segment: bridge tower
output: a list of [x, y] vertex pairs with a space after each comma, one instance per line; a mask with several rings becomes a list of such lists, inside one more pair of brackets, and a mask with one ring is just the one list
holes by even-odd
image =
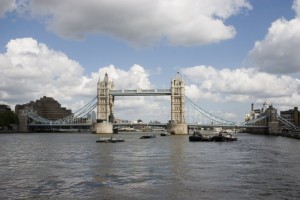
[[268, 116], [267, 118], [268, 134], [278, 134], [278, 125], [279, 125], [277, 117], [277, 109], [275, 109], [271, 104], [268, 109], [264, 112], [266, 112]]
[[173, 134], [188, 134], [187, 124], [185, 122], [185, 87], [184, 82], [178, 71], [175, 77], [171, 80], [171, 122], [169, 125], [169, 131]]
[[109, 81], [108, 74], [106, 73], [102, 82], [99, 78], [97, 89], [97, 97], [98, 101], [97, 110], [97, 123], [95, 128], [95, 132], [98, 133], [105, 133], [109, 134], [113, 132], [113, 127], [112, 123], [114, 119], [113, 115], [114, 105], [114, 98], [111, 94], [110, 96], [110, 89], [111, 91], [114, 87], [113, 81]]

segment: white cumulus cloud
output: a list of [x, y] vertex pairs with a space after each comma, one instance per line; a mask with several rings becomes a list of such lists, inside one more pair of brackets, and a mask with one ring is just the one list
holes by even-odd
[[[78, 62], [71, 59], [62, 52], [51, 49], [45, 44], [39, 42], [32, 38], [17, 38], [8, 42], [6, 46], [6, 52], [0, 55], [0, 97], [1, 103], [6, 103], [10, 105], [21, 104], [36, 100], [43, 96], [49, 96], [54, 98], [59, 101], [62, 105], [72, 109], [74, 111], [89, 102], [97, 93], [96, 89], [98, 80], [102, 80], [105, 73], [108, 73], [109, 77], [114, 83], [117, 89], [136, 89], [161, 88], [150, 81], [151, 72], [147, 71], [144, 67], [137, 64], [126, 70], [118, 68], [113, 65], [99, 68], [99, 71], [86, 75], [83, 68]], [[248, 108], [252, 102], [259, 103], [269, 100], [280, 108], [295, 107], [300, 98], [299, 90], [300, 86], [299, 80], [286, 75], [276, 75], [259, 71], [253, 68], [225, 69], [218, 69], [211, 66], [201, 66], [182, 68], [180, 71], [186, 83], [186, 95], [199, 105], [210, 103], [215, 105], [208, 107], [203, 107], [208, 111], [216, 114], [221, 113], [224, 117], [222, 118], [231, 117], [236, 122], [249, 110], [244, 107]], [[115, 102], [115, 113], [117, 117], [124, 119], [141, 119], [147, 121], [159, 119], [164, 122], [170, 119], [170, 97], [116, 97]], [[239, 104], [243, 104], [244, 108], [236, 110]], [[229, 105], [237, 105], [232, 108], [225, 111]]]
[[293, 7], [296, 13], [296, 17], [289, 21], [283, 18], [278, 19], [272, 23], [270, 29], [269, 27], [268, 32], [264, 39], [260, 41], [256, 41], [254, 46], [249, 55], [249, 59], [254, 66], [259, 70], [271, 73], [278, 74], [287, 74], [300, 72], [300, 59], [299, 55], [300, 49], [300, 6], [299, 0], [295, 0]]
[[203, 109], [211, 113], [228, 120], [235, 121], [241, 121], [246, 113], [250, 112], [250, 108], [251, 102], [261, 107], [265, 101], [269, 101], [279, 110], [290, 109], [299, 104], [300, 94], [299, 90], [300, 86], [300, 80], [286, 75], [276, 75], [259, 71], [253, 68], [226, 69], [218, 69], [211, 66], [197, 66], [193, 67], [183, 68], [180, 70], [186, 82], [186, 95], [193, 101]]
[[194, 66], [196, 67], [185, 68], [181, 70], [182, 73], [189, 82], [186, 87], [187, 92], [187, 96], [195, 100], [211, 100], [217, 102], [248, 102], [252, 100], [267, 99], [271, 99], [276, 103], [282, 104], [284, 102], [280, 99], [293, 99], [294, 95], [298, 95], [299, 91], [300, 81], [289, 76], [283, 75], [279, 76], [264, 72], [260, 72], [253, 68], [225, 69], [220, 69], [220, 70], [210, 66]]
[[[100, 77], [101, 81], [107, 72], [110, 79], [114, 81], [116, 89], [146, 89], [155, 87], [150, 83], [149, 74], [141, 65], [134, 65], [127, 70], [123, 70], [111, 65], [100, 68], [98, 72], [94, 72], [89, 75], [84, 75], [84, 68], [77, 62], [71, 59], [64, 53], [49, 48], [46, 44], [40, 43], [32, 38], [18, 38], [9, 41], [6, 46], [6, 52], [0, 55], [0, 103], [4, 103], [10, 105], [13, 109], [16, 104], [22, 104], [34, 101], [44, 96], [52, 97], [57, 100], [64, 106], [75, 111], [82, 107], [97, 95], [97, 83]], [[166, 121], [170, 114], [169, 104], [164, 105], [164, 103], [170, 102], [170, 98], [156, 97], [130, 97], [126, 98], [116, 98], [115, 104], [116, 106], [116, 116], [125, 119], [140, 118], [146, 120], [153, 120], [162, 118]]]
[[90, 34], [100, 34], [118, 38], [127, 42], [133, 45], [147, 45], [166, 40], [170, 43], [176, 45], [198, 45], [212, 43], [232, 38], [236, 35], [235, 27], [225, 24], [226, 19], [241, 12], [252, 8], [250, 4], [247, 0], [185, 0], [155, 0], [151, 1], [147, 0], [104, 0], [100, 1], [96, 0], [89, 0], [83, 1], [75, 0], [53, 0], [49, 1], [33, 0], [28, 0], [27, 9], [29, 14], [40, 19], [44, 19], [48, 29], [65, 38], [72, 38], [81, 39]]
[[0, 96], [2, 101], [10, 101], [20, 103], [20, 100], [33, 100], [44, 95], [53, 96], [65, 100], [70, 99], [74, 96], [79, 95], [90, 95], [92, 89], [85, 88], [89, 83], [89, 79], [87, 82], [87, 77], [83, 76], [83, 69], [79, 63], [68, 58], [64, 53], [49, 49], [45, 44], [39, 43], [35, 40], [31, 38], [20, 38], [9, 41], [6, 47], [7, 49], [6, 53], [0, 55], [1, 82], [0, 91]]
[[296, 14], [297, 18], [299, 18], [300, 16], [300, 0], [294, 0], [293, 7], [294, 10]]

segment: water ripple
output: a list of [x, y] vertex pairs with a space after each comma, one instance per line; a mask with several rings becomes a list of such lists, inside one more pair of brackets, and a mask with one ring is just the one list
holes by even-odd
[[138, 133], [127, 133], [118, 135], [124, 138], [126, 142], [118, 144], [100, 144], [95, 142], [99, 136], [90, 134], [0, 134], [0, 199], [158, 199], [170, 199], [174, 200], [191, 199], [299, 199], [300, 173], [300, 148], [299, 141], [286, 138], [261, 136], [244, 134], [239, 136], [239, 141], [232, 143], [190, 143], [187, 136], [179, 136], [159, 137], [148, 140], [140, 140]]

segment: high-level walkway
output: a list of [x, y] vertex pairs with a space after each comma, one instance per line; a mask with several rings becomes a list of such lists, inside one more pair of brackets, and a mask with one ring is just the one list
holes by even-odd
[[171, 90], [169, 89], [146, 89], [144, 90], [140, 89], [136, 89], [138, 90], [110, 90], [110, 92], [109, 94], [113, 96], [158, 96], [167, 95], [171, 95]]

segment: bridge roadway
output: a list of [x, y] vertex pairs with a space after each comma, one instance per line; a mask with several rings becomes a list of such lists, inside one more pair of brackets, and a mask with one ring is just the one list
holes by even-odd
[[[213, 127], [230, 128], [267, 128], [267, 126], [249, 125], [236, 125], [216, 124], [193, 124], [189, 123], [186, 125], [190, 128], [196, 127], [209, 128]], [[56, 124], [52, 123], [54, 124], [28, 124], [28, 127], [91, 127], [92, 125], [92, 123], [88, 123], [60, 124]], [[123, 127], [128, 126], [132, 127], [141, 126], [160, 127], [166, 127], [167, 125], [167, 123], [114, 123], [113, 126], [116, 127]]]
[[[198, 127], [207, 128], [215, 127], [228, 128], [267, 128], [267, 126], [249, 125], [235, 125], [217, 124], [197, 124], [187, 123], [187, 126], [190, 128]], [[112, 125], [115, 126], [120, 126], [118, 127], [127, 126], [132, 126], [130, 127], [139, 126], [149, 126], [162, 127], [166, 127], [167, 125], [167, 123], [116, 123]]]

